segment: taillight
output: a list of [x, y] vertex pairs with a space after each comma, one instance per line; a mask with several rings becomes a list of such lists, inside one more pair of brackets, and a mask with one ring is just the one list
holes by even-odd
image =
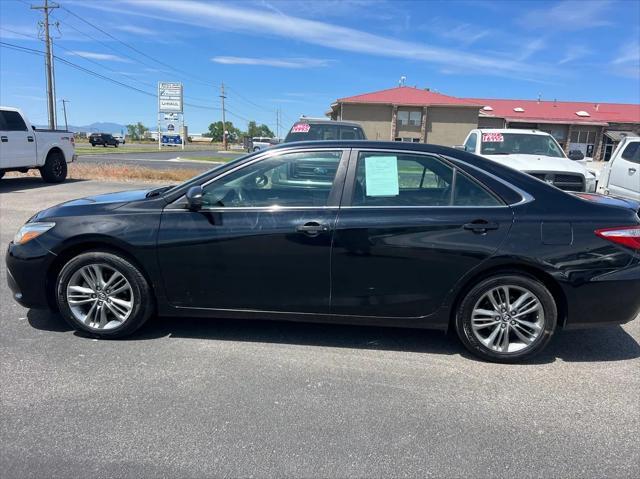
[[594, 232], [600, 237], [618, 244], [629, 247], [633, 249], [640, 250], [640, 225], [634, 226], [627, 226], [611, 228], [599, 229]]

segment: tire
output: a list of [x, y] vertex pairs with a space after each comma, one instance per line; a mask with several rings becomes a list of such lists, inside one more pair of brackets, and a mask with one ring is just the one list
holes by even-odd
[[5, 173], [4, 171], [0, 171], [0, 179], [2, 179], [4, 177]]
[[[514, 363], [529, 359], [542, 351], [551, 339], [555, 331], [557, 322], [557, 305], [551, 293], [540, 281], [526, 274], [514, 273], [494, 276], [482, 281], [467, 292], [462, 299], [456, 312], [456, 331], [463, 345], [473, 354], [485, 360], [504, 363]], [[505, 302], [505, 290], [509, 296], [509, 300]], [[504, 306], [509, 306], [506, 311], [502, 310]]]
[[[124, 337], [133, 333], [143, 325], [153, 312], [153, 300], [152, 292], [146, 279], [136, 266], [122, 257], [111, 253], [94, 251], [81, 254], [68, 261], [61, 270], [56, 281], [56, 301], [62, 316], [73, 328], [95, 337], [107, 339]], [[103, 290], [94, 283], [92, 287], [87, 279], [96, 279], [96, 268], [100, 268], [103, 286], [108, 286], [112, 273], [116, 278], [111, 285], [115, 290]], [[84, 304], [70, 304], [76, 299]], [[125, 282], [127, 287], [122, 291], [118, 291]], [[130, 303], [130, 307], [122, 306], [126, 303]], [[127, 315], [121, 312], [127, 310]], [[86, 268], [90, 268], [88, 273]]]
[[53, 151], [48, 154], [44, 166], [40, 168], [41, 175], [44, 181], [48, 183], [58, 183], [62, 182], [66, 179], [68, 170], [66, 161], [62, 153], [58, 151]]
[[115, 148], [118, 148], [118, 144], [117, 141], [114, 145]]
[[254, 147], [253, 151], [256, 152], [260, 150], [260, 147]]
[[106, 148], [107, 147], [107, 143], [106, 142], [101, 145]]

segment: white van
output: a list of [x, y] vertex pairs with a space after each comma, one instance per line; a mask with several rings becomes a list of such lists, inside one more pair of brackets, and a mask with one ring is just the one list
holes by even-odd
[[636, 200], [640, 200], [640, 137], [625, 137], [620, 143], [605, 166], [600, 177], [599, 192], [609, 195], [621, 196], [631, 198]]

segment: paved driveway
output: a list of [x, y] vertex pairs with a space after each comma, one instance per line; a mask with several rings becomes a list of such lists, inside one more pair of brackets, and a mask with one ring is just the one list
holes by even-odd
[[[129, 341], [96, 341], [74, 334], [58, 316], [42, 311], [29, 311], [14, 303], [3, 279], [0, 285], [0, 470], [3, 477], [418, 477], [552, 477], [565, 478], [640, 477], [640, 381], [640, 320], [625, 326], [559, 334], [535, 364], [503, 366], [472, 360], [455, 340], [437, 332], [237, 320], [153, 319]], [[6, 245], [19, 225], [39, 209], [70, 198], [137, 186], [81, 181], [46, 187], [38, 178], [11, 178], [0, 181], [0, 241]]]

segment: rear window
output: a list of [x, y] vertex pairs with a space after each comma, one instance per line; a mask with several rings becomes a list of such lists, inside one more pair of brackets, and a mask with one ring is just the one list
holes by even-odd
[[321, 123], [316, 124], [303, 122], [300, 122], [293, 125], [284, 142], [316, 140], [363, 140], [365, 137], [362, 128], [358, 126], [342, 125], [337, 124]]
[[622, 158], [628, 161], [634, 162], [635, 163], [640, 164], [640, 142], [632, 142], [626, 146], [624, 150], [621, 155]]

